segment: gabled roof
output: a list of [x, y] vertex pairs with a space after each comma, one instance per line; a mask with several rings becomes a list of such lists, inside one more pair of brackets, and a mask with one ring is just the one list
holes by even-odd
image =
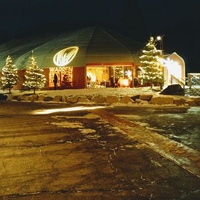
[[19, 41], [7, 43], [0, 46], [0, 63], [2, 68], [5, 64], [2, 65], [2, 57], [4, 62], [7, 55], [11, 55], [13, 61], [19, 69], [25, 69], [28, 60], [33, 50], [37, 60], [37, 62], [40, 67], [45, 68], [54, 67], [53, 58], [56, 53], [61, 50], [72, 46], [76, 46], [79, 48], [77, 53], [73, 60], [67, 65], [70, 66], [77, 67], [81, 66], [85, 66], [89, 63], [97, 63], [101, 64], [110, 63], [122, 63], [129, 62], [133, 63], [136, 59], [137, 56], [134, 57], [137, 53], [142, 47], [141, 43], [136, 42], [114, 33], [106, 31], [99, 27], [91, 27], [83, 29], [74, 31], [69, 31], [57, 36], [52, 37], [40, 38], [33, 38], [32, 40], [24, 41]]

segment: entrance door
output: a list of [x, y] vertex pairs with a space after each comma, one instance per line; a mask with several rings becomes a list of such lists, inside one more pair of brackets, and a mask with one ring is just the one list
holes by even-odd
[[49, 87], [52, 88], [54, 87], [53, 78], [54, 80], [54, 74], [57, 74], [58, 79], [57, 86], [58, 87], [63, 89], [68, 88], [74, 87], [73, 86], [73, 67], [57, 67], [53, 68], [50, 68], [49, 75]]

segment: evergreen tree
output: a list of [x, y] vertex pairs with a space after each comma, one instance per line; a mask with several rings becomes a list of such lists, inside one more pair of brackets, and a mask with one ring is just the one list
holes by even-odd
[[2, 68], [2, 72], [1, 81], [2, 87], [3, 89], [7, 89], [7, 88], [9, 89], [9, 93], [11, 93], [11, 88], [12, 90], [13, 86], [17, 84], [18, 78], [17, 69], [15, 65], [13, 64], [11, 56], [8, 56], [6, 59], [6, 63], [4, 67]]
[[34, 95], [36, 89], [40, 89], [44, 87], [46, 82], [46, 79], [44, 73], [43, 75], [44, 70], [39, 67], [38, 66], [36, 60], [36, 56], [35, 58], [33, 54], [31, 55], [33, 56], [29, 57], [28, 65], [26, 70], [25, 79], [25, 83], [24, 81], [23, 85], [29, 88], [34, 90]]
[[160, 85], [162, 88], [163, 82], [163, 72], [161, 64], [159, 61], [161, 54], [160, 50], [157, 50], [156, 47], [155, 41], [153, 37], [150, 37], [150, 38], [144, 49], [142, 51], [143, 54], [140, 57], [140, 62], [141, 66], [140, 67], [141, 70], [140, 81], [144, 84], [150, 85], [152, 88], [153, 84], [155, 85]]

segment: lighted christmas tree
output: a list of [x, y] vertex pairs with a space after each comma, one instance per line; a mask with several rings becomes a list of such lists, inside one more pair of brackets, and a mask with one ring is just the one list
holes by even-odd
[[160, 50], [157, 50], [156, 47], [155, 41], [153, 37], [151, 37], [146, 45], [146, 46], [142, 51], [143, 55], [139, 57], [141, 58], [140, 59], [141, 67], [140, 65], [141, 73], [139, 77], [139, 78], [142, 83], [142, 84], [149, 85], [152, 87], [154, 85], [160, 85], [162, 88], [163, 80], [163, 72], [161, 64], [159, 60], [161, 55], [161, 54]]
[[27, 65], [26, 69], [25, 80], [23, 84], [25, 86], [29, 88], [34, 90], [34, 95], [36, 90], [36, 89], [40, 89], [44, 87], [46, 82], [46, 79], [44, 74], [44, 70], [40, 68], [37, 64], [36, 59], [36, 57], [34, 57], [33, 52], [31, 57], [29, 57], [28, 67]]
[[2, 69], [2, 73], [1, 80], [2, 88], [5, 89], [9, 89], [9, 93], [11, 93], [11, 88], [12, 90], [13, 86], [17, 84], [18, 78], [17, 69], [15, 65], [13, 64], [11, 56], [8, 56], [6, 60], [6, 64], [5, 65]]

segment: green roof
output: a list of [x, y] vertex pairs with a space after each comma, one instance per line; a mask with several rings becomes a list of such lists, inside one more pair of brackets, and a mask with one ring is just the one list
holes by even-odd
[[142, 46], [139, 42], [134, 41], [117, 34], [103, 29], [99, 27], [91, 27], [73, 31], [69, 31], [59, 35], [55, 36], [48, 36], [36, 38], [31, 38], [23, 40], [16, 40], [8, 42], [0, 46], [0, 67], [3, 67], [5, 64], [5, 60], [8, 55], [12, 56], [13, 61], [19, 69], [25, 69], [28, 59], [34, 50], [34, 56], [36, 56], [37, 62], [40, 67], [45, 68], [54, 67], [55, 65], [53, 62], [53, 56], [59, 51], [66, 48], [73, 46], [78, 46], [79, 49], [75, 57], [68, 65], [73, 67], [86, 66], [87, 63], [101, 63], [102, 65], [105, 63], [111, 63], [138, 62], [137, 53], [141, 50]]

